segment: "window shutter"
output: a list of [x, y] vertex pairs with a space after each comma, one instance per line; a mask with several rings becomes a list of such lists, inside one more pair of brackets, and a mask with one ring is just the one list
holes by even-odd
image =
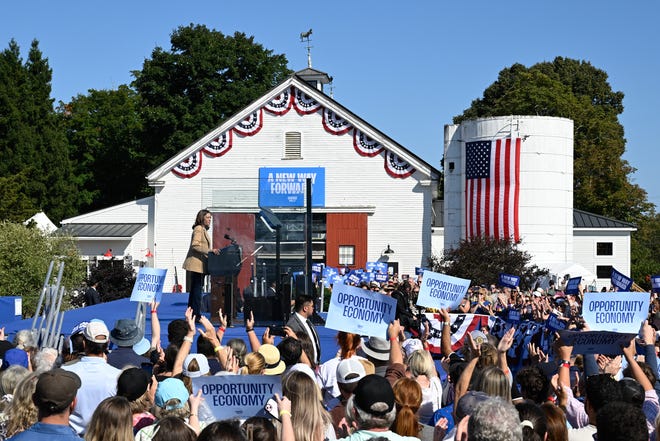
[[284, 159], [298, 159], [302, 158], [301, 149], [301, 132], [288, 132], [285, 134], [285, 138]]

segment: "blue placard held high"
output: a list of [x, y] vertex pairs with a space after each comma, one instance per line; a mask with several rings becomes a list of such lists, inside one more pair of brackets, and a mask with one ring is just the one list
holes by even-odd
[[619, 291], [629, 291], [633, 284], [633, 280], [616, 270], [617, 269], [612, 268], [611, 277], [611, 282], [614, 287]]
[[500, 273], [498, 278], [499, 284], [500, 286], [504, 287], [515, 288], [519, 286], [520, 282], [520, 278], [519, 276], [502, 273]]
[[347, 285], [334, 286], [326, 322], [326, 328], [363, 335], [374, 336], [383, 338], [386, 336], [389, 323], [395, 318], [396, 302], [394, 298], [375, 292]]
[[130, 301], [145, 302], [150, 303], [155, 297], [158, 301], [162, 294], [167, 270], [148, 267], [141, 267], [137, 275], [130, 299]]
[[417, 301], [417, 305], [434, 308], [445, 308], [454, 309], [458, 307], [465, 295], [470, 285], [470, 280], [455, 277], [429, 271], [424, 271], [423, 276], [423, 282], [420, 289]]
[[655, 275], [651, 276], [652, 291], [656, 293], [660, 293], [660, 273], [659, 275]]
[[579, 294], [579, 286], [583, 277], [579, 276], [578, 277], [574, 277], [569, 279], [566, 285], [565, 292], [567, 294]]

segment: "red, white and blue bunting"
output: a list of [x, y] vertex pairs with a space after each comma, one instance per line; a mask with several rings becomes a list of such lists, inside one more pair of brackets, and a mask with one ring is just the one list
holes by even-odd
[[222, 156], [228, 152], [232, 147], [233, 138], [232, 131], [228, 130], [220, 135], [220, 136], [207, 143], [201, 150], [208, 156], [213, 157], [217, 157]]
[[376, 156], [382, 152], [385, 148], [379, 142], [374, 140], [370, 138], [360, 130], [356, 128], [354, 131], [353, 142], [354, 148], [360, 155], [368, 157], [372, 157]]
[[279, 115], [283, 115], [287, 113], [291, 109], [293, 102], [293, 93], [287, 89], [282, 92], [277, 96], [264, 105], [264, 109], [272, 114]]
[[172, 169], [172, 173], [182, 178], [191, 178], [198, 174], [201, 170], [202, 164], [202, 155], [201, 150], [194, 153]]
[[293, 106], [300, 115], [312, 114], [322, 109], [322, 124], [326, 131], [335, 135], [343, 135], [353, 129], [353, 145], [357, 153], [366, 157], [374, 157], [385, 151], [384, 160], [384, 168], [391, 177], [401, 179], [411, 176], [416, 171], [410, 164], [397, 155], [389, 151], [379, 142], [370, 138], [360, 130], [352, 126], [350, 122], [332, 110], [325, 108], [317, 101], [299, 89], [291, 87], [270, 100], [261, 108], [253, 112], [233, 127], [206, 144], [171, 170], [176, 175], [182, 178], [191, 178], [195, 176], [201, 171], [202, 163], [202, 152], [209, 157], [219, 157], [224, 155], [232, 148], [233, 140], [233, 132], [243, 136], [253, 136], [261, 131], [263, 124], [263, 110], [275, 115], [285, 115]]
[[312, 114], [316, 112], [323, 106], [317, 101], [302, 91], [298, 89], [293, 88], [293, 92], [294, 96], [293, 100], [293, 104], [297, 112], [302, 115]]
[[389, 151], [386, 151], [385, 156], [385, 169], [389, 175], [395, 178], [405, 178], [413, 174], [415, 170], [411, 165], [402, 159], [397, 155]]
[[341, 135], [347, 133], [353, 126], [345, 119], [332, 110], [325, 108], [323, 110], [323, 125], [326, 131], [333, 134], [337, 135]]
[[261, 129], [263, 125], [263, 109], [261, 108], [258, 110], [253, 112], [247, 117], [243, 120], [234, 126], [233, 130], [237, 133], [244, 136], [253, 136], [257, 134]]

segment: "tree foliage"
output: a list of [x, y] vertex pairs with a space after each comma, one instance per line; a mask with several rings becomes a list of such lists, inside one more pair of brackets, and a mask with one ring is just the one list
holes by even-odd
[[17, 194], [12, 194], [12, 199], [19, 210], [31, 206], [47, 212], [50, 217], [57, 220], [77, 212], [77, 196], [66, 139], [59, 126], [58, 119], [53, 110], [53, 101], [50, 97], [52, 73], [47, 60], [43, 58], [37, 40], [33, 41], [26, 62], [21, 59], [19, 45], [12, 39], [8, 48], [0, 53], [0, 178], [10, 178], [17, 174], [23, 174], [19, 179], [7, 181], [12, 185], [11, 192], [19, 192], [23, 197]]
[[632, 234], [631, 245], [631, 261], [632, 263], [631, 276], [639, 286], [647, 290], [651, 290], [651, 285], [650, 276], [660, 273], [660, 213], [653, 213], [646, 216], [637, 223], [638, 230]]
[[[81, 259], [73, 239], [69, 237], [43, 234], [39, 229], [25, 226], [21, 224], [3, 221], [0, 225], [0, 294], [10, 296], [23, 296], [23, 316], [28, 317], [33, 316], [49, 266], [51, 261], [64, 262], [64, 271], [61, 284], [69, 293], [74, 288], [79, 286], [84, 279], [86, 273], [85, 264]], [[67, 294], [62, 309], [66, 309], [71, 297]], [[58, 266], [54, 265], [53, 274], [57, 276]], [[55, 277], [51, 277], [51, 283], [55, 284]]]
[[155, 48], [150, 59], [144, 61], [142, 70], [133, 72], [135, 79], [133, 85], [141, 100], [141, 115], [144, 125], [142, 142], [145, 150], [148, 172], [196, 140], [278, 84], [291, 73], [286, 66], [287, 61], [284, 55], [275, 55], [243, 33], [236, 32], [232, 37], [204, 26], [192, 25], [177, 28], [171, 37], [171, 49]]
[[144, 184], [144, 177], [147, 170], [139, 165], [145, 163], [145, 154], [140, 145], [142, 134], [142, 122], [139, 115], [140, 100], [135, 92], [127, 86], [123, 85], [116, 90], [90, 90], [87, 95], [79, 95], [67, 104], [61, 104], [58, 110], [62, 116], [63, 125], [71, 148], [71, 156], [75, 165], [75, 175], [80, 188], [79, 199], [83, 209], [94, 210], [125, 202], [135, 198]]
[[528, 68], [520, 64], [515, 64], [501, 71], [497, 80], [484, 91], [483, 97], [473, 101], [470, 107], [454, 119], [455, 123], [474, 118], [515, 114], [520, 115], [539, 115], [571, 118], [574, 122], [574, 208], [636, 224], [640, 230], [632, 235], [632, 275], [640, 285], [645, 286], [645, 277], [660, 267], [660, 256], [657, 252], [658, 217], [654, 205], [648, 202], [646, 191], [629, 180], [635, 169], [622, 158], [626, 145], [623, 128], [617, 118], [623, 111], [624, 93], [612, 90], [606, 73], [587, 62], [558, 57], [551, 62], [538, 63]]
[[521, 277], [520, 285], [522, 289], [532, 288], [538, 278], [548, 274], [547, 270], [538, 268], [535, 264], [531, 264], [532, 256], [519, 248], [522, 242], [515, 242], [511, 239], [498, 239], [482, 236], [466, 240], [462, 240], [456, 248], [446, 251], [440, 259], [435, 256], [431, 257], [430, 265], [434, 271], [471, 280], [473, 285], [489, 285], [497, 282], [500, 273], [516, 275]]

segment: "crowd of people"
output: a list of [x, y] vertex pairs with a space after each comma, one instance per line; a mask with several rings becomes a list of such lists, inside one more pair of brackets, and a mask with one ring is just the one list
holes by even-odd
[[[441, 321], [441, 353], [429, 352], [429, 330], [415, 301], [420, 281], [408, 280], [364, 287], [397, 298], [397, 315], [384, 337], [366, 337], [341, 331], [336, 334], [338, 353], [323, 362], [318, 337], [308, 321], [314, 306], [312, 297], [298, 296], [291, 320], [281, 336], [272, 335], [268, 326], [259, 337], [253, 317], [246, 317], [244, 337], [224, 341], [228, 318], [219, 311], [218, 326], [188, 308], [182, 318], [171, 321], [162, 335], [157, 302], [151, 305], [151, 341], [145, 339], [144, 332], [133, 319], [120, 319], [110, 328], [97, 318], [78, 324], [70, 333], [70, 343], [62, 353], [52, 348], [41, 348], [30, 330], [19, 331], [10, 342], [0, 331], [0, 396], [0, 438], [15, 441], [39, 440], [138, 441], [323, 441], [327, 440], [480, 441], [654, 440], [659, 422], [657, 339], [653, 309], [638, 336], [621, 349], [621, 354], [573, 354], [573, 348], [557, 337], [551, 351], [543, 352], [530, 343], [524, 363], [512, 365], [509, 352], [514, 342], [515, 325], [497, 338], [486, 327], [480, 330], [483, 339], [467, 333], [460, 349], [452, 345], [452, 314], [485, 314], [507, 318], [511, 310], [520, 311], [520, 320], [545, 321], [551, 313], [578, 329], [584, 325], [580, 318], [581, 294], [567, 296], [557, 289], [523, 291], [493, 286], [472, 288], [456, 311], [435, 310]], [[281, 377], [281, 394], [275, 394], [276, 409], [272, 413], [217, 421], [193, 379], [213, 375], [273, 375]]]

